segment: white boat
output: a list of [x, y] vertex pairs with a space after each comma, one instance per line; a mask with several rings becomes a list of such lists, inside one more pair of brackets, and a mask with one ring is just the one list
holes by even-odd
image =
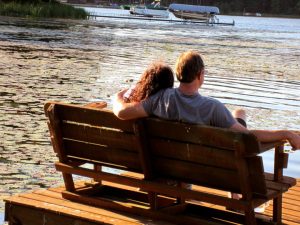
[[174, 3], [169, 5], [169, 11], [173, 13], [175, 17], [188, 20], [198, 20], [205, 21], [209, 23], [214, 23], [219, 20], [216, 18], [216, 14], [219, 14], [220, 12], [218, 7], [212, 6], [191, 5], [184, 4], [176, 4]]
[[132, 6], [130, 9], [130, 13], [135, 15], [139, 15], [149, 17], [155, 17], [168, 18], [169, 16], [168, 8], [166, 7], [160, 6], [160, 1], [156, 1], [148, 5], [142, 5]]

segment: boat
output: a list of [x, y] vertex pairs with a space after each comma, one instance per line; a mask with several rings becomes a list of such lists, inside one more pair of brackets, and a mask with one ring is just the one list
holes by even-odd
[[219, 20], [215, 16], [220, 13], [219, 8], [214, 6], [191, 5], [172, 3], [174, 4], [170, 4], [169, 9], [169, 11], [173, 13], [175, 17], [187, 20], [198, 20], [205, 21], [209, 23], [214, 23]]
[[149, 17], [153, 17], [168, 18], [169, 16], [168, 7], [161, 6], [160, 4], [160, 0], [156, 0], [150, 4], [144, 4], [133, 6], [130, 9], [130, 13], [134, 15], [137, 15]]

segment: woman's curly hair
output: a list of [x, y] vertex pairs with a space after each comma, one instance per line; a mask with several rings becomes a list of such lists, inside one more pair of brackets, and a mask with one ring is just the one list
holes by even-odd
[[168, 88], [173, 87], [174, 83], [174, 76], [171, 67], [161, 62], [155, 62], [151, 64], [150, 64], [146, 70], [144, 72], [141, 77], [139, 82], [138, 82], [130, 95], [128, 99], [129, 102], [139, 102], [158, 92], [159, 90]]

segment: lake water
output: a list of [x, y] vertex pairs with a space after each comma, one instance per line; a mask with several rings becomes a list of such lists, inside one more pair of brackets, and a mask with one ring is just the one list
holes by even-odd
[[[225, 22], [235, 21], [236, 26], [205, 26], [196, 24], [113, 19], [102, 19], [90, 21], [56, 20], [36, 20], [0, 17], [0, 193], [1, 199], [12, 194], [55, 185], [62, 182], [61, 175], [55, 171], [53, 164], [56, 158], [51, 147], [42, 105], [49, 100], [77, 103], [85, 103], [97, 100], [105, 100], [111, 108], [110, 96], [119, 90], [130, 87], [137, 79], [150, 62], [157, 59], [162, 59], [173, 66], [180, 53], [189, 49], [195, 49], [203, 54], [208, 72], [202, 94], [218, 98], [232, 110], [241, 106], [247, 109], [249, 127], [257, 129], [287, 129], [300, 130], [300, 19], [287, 19], [219, 16], [220, 21]], [[290, 163], [286, 174], [300, 178], [300, 156], [299, 151], [290, 155]], [[271, 170], [273, 151], [263, 156], [267, 170]], [[118, 9], [107, 12], [123, 14], [127, 13]], [[0, 203], [0, 211], [3, 211], [3, 203]]]

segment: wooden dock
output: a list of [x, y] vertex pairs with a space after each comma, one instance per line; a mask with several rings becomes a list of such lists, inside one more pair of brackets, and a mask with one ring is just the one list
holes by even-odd
[[160, 22], [164, 22], [182, 24], [199, 24], [211, 26], [215, 25], [228, 26], [233, 26], [235, 25], [235, 21], [229, 22], [211, 22], [196, 20], [184, 20], [168, 19], [162, 18], [148, 17], [136, 15], [95, 15], [91, 14], [90, 16], [89, 14], [89, 19], [104, 18], [120, 19], [137, 20], [143, 21]]
[[[40, 224], [55, 225], [63, 224], [64, 225], [96, 225], [103, 224], [126, 225], [148, 224], [149, 225], [171, 225], [171, 223], [149, 219], [140, 216], [108, 210], [91, 206], [69, 201], [62, 198], [61, 193], [64, 189], [64, 187], [58, 187], [54, 188], [44, 189], [34, 191], [29, 193], [25, 193], [13, 196], [5, 200], [5, 217], [6, 221], [9, 221], [9, 225], [36, 225]], [[290, 189], [283, 197], [283, 224], [294, 225], [300, 224], [300, 179], [297, 180], [297, 185]], [[270, 215], [272, 207], [272, 202], [266, 210], [265, 214]], [[84, 182], [78, 182], [77, 185], [81, 186]], [[228, 194], [220, 192], [220, 196]], [[219, 206], [218, 209], [222, 209]], [[195, 187], [196, 189], [200, 187]]]

